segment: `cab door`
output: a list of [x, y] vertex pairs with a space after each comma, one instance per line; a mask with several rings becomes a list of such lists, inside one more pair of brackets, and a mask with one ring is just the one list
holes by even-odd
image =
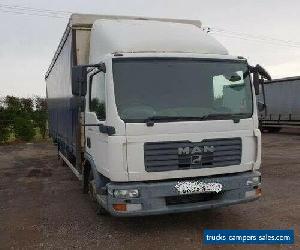
[[108, 134], [101, 133], [98, 125], [102, 124], [105, 125], [106, 123], [106, 116], [107, 112], [106, 107], [107, 100], [106, 89], [106, 74], [103, 72], [98, 72], [93, 76], [89, 82], [88, 99], [86, 104], [85, 123], [86, 124], [85, 131], [86, 142], [85, 143], [86, 152], [91, 155], [93, 159], [98, 171], [107, 176], [109, 175], [108, 164], [107, 165], [108, 157]]

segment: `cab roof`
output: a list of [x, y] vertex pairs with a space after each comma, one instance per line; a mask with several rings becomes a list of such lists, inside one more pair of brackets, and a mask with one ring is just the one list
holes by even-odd
[[158, 53], [186, 53], [227, 55], [228, 53], [226, 49], [216, 40], [197, 26], [191, 23], [170, 22], [155, 20], [126, 20], [122, 19], [116, 20], [107, 20], [101, 19], [95, 21], [92, 28], [90, 46], [90, 63], [96, 63], [107, 54], [118, 53], [139, 53], [143, 52]]

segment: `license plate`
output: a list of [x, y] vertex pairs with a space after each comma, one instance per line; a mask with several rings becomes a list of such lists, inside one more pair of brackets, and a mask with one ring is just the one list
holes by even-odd
[[223, 187], [222, 184], [214, 182], [210, 183], [206, 183], [199, 181], [180, 181], [175, 185], [175, 189], [179, 192], [178, 193], [182, 195], [189, 194], [194, 194], [209, 193], [214, 192], [218, 193], [221, 192]]

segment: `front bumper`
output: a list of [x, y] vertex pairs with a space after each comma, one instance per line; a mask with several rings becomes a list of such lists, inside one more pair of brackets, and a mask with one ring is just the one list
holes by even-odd
[[[259, 171], [248, 172], [228, 175], [217, 177], [199, 177], [191, 179], [184, 179], [179, 181], [199, 181], [207, 183], [216, 182], [222, 184], [223, 188], [221, 193], [208, 199], [201, 199], [198, 201], [194, 199], [191, 201], [185, 199], [187, 196], [179, 194], [175, 187], [178, 182], [178, 180], [155, 182], [144, 182], [122, 183], [109, 183], [107, 186], [108, 195], [102, 205], [105, 208], [114, 216], [122, 216], [126, 217], [131, 216], [142, 216], [184, 212], [195, 211], [204, 209], [208, 209], [252, 201], [258, 199], [260, 195], [255, 191], [260, 189], [260, 179], [261, 175]], [[114, 197], [112, 192], [117, 189], [138, 189], [140, 193], [140, 198], [123, 199]], [[135, 211], [116, 211], [113, 206], [117, 204], [126, 204], [130, 207], [135, 207]], [[253, 181], [253, 177], [257, 177], [258, 181]], [[170, 197], [173, 202], [169, 203]], [[202, 198], [198, 193], [198, 197]], [[181, 201], [183, 197], [184, 202]]]

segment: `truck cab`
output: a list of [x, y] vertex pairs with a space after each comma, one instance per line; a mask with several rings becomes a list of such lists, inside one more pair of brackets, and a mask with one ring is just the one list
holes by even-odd
[[135, 216], [192, 211], [230, 205], [256, 200], [261, 194], [261, 175], [259, 171], [261, 163], [261, 134], [258, 128], [258, 115], [256, 103], [257, 87], [251, 77], [252, 68], [243, 57], [229, 55], [227, 50], [217, 41], [201, 29], [201, 23], [192, 21], [119, 18], [118, 19], [102, 18], [94, 21], [90, 31], [88, 64], [73, 66], [72, 77], [73, 94], [80, 96], [81, 165], [78, 172], [82, 177], [85, 190], [90, 192], [101, 208], [116, 216]]

